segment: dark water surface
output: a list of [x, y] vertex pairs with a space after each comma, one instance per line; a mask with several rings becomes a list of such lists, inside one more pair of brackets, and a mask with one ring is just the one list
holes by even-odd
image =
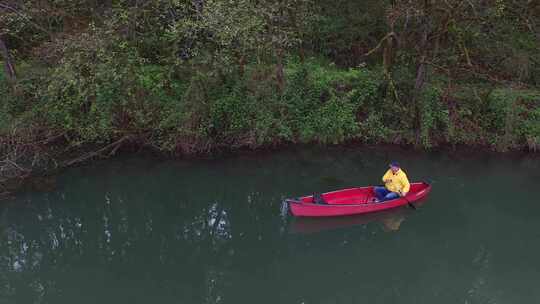
[[[0, 303], [41, 303], [70, 304], [95, 303], [306, 303], [540, 303], [540, 162], [539, 157], [480, 154], [422, 153], [397, 150], [341, 149], [303, 149], [260, 155], [237, 156], [216, 160], [165, 161], [141, 156], [112, 160], [69, 170], [57, 177], [56, 188], [50, 192], [32, 192], [18, 195], [14, 200], [0, 202]], [[282, 198], [320, 191], [378, 183], [390, 158], [400, 161], [411, 179], [432, 181], [433, 190], [428, 200], [415, 211], [405, 208], [373, 215], [316, 221], [284, 219], [279, 215]]]

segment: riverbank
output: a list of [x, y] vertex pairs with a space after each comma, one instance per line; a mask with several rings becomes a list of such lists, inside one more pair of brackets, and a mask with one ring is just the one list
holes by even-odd
[[[136, 151], [142, 149], [173, 157], [188, 157], [225, 151], [277, 149], [292, 145], [395, 145], [429, 150], [467, 147], [485, 151], [528, 151], [533, 153], [540, 150], [540, 90], [486, 83], [466, 84], [461, 82], [447, 88], [442, 81], [427, 84], [423, 95], [417, 98], [417, 106], [411, 106], [408, 101], [411, 95], [404, 80], [394, 79], [399, 98], [395, 98], [380, 67], [339, 68], [331, 63], [313, 58], [300, 63], [291, 58], [285, 69], [286, 86], [282, 92], [275, 86], [267, 67], [254, 66], [247, 70], [244, 76], [225, 80], [205, 77], [192, 79], [190, 83], [172, 79], [166, 67], [141, 67], [137, 74], [125, 75], [137, 83], [129, 87], [122, 86], [122, 81], [110, 84], [119, 95], [97, 96], [104, 93], [98, 88], [89, 95], [73, 95], [72, 88], [66, 87], [57, 92], [70, 91], [69, 95], [50, 94], [55, 82], [34, 80], [35, 67], [21, 73], [30, 77], [14, 90], [4, 85], [0, 134], [2, 164], [0, 174], [4, 184], [9, 180], [18, 180], [100, 158], [112, 156], [119, 151]], [[29, 97], [36, 86], [44, 88], [47, 84], [47, 92]]]
[[7, 163], [3, 161], [3, 169], [0, 178], [0, 199], [12, 198], [16, 193], [34, 191], [40, 192], [53, 190], [56, 186], [56, 177], [69, 168], [81, 166], [87, 166], [111, 158], [118, 159], [138, 155], [147, 156], [160, 161], [178, 159], [197, 161], [205, 160], [228, 159], [246, 156], [250, 157], [270, 155], [283, 152], [314, 148], [325, 149], [330, 152], [335, 150], [350, 149], [364, 151], [383, 150], [390, 154], [397, 155], [413, 155], [419, 152], [433, 152], [450, 154], [458, 158], [468, 159], [481, 153], [495, 156], [501, 154], [514, 157], [540, 157], [540, 154], [532, 152], [527, 149], [515, 149], [504, 152], [497, 151], [485, 146], [443, 145], [429, 149], [415, 147], [411, 145], [385, 144], [369, 144], [358, 141], [348, 141], [338, 144], [329, 144], [323, 145], [316, 143], [283, 144], [270, 146], [262, 146], [255, 149], [244, 147], [215, 149], [210, 152], [201, 153], [183, 154], [162, 151], [148, 146], [140, 145], [126, 140], [121, 146], [117, 142], [104, 147], [98, 146], [80, 148], [75, 151], [65, 152], [58, 143], [55, 147], [40, 147], [40, 153], [52, 158], [32, 164], [29, 159], [19, 159], [20, 165], [13, 164], [11, 168], [6, 167]]

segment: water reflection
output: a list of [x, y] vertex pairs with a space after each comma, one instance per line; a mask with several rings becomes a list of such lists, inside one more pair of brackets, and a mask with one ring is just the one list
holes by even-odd
[[380, 220], [383, 225], [383, 230], [386, 232], [393, 232], [399, 230], [400, 227], [405, 218], [404, 215], [398, 215], [390, 217], [386, 218]]
[[[232, 239], [231, 224], [228, 210], [219, 202], [204, 204], [198, 203], [186, 208], [163, 210], [159, 206], [142, 211], [138, 201], [125, 199], [126, 195], [104, 194], [101, 205], [92, 200], [82, 201], [77, 205], [71, 205], [71, 193], [50, 193], [40, 204], [28, 204], [20, 203], [3, 209], [0, 237], [0, 297], [26, 303], [48, 303], [51, 299], [62, 295], [62, 290], [55, 289], [55, 285], [70, 286], [58, 274], [69, 270], [66, 278], [83, 279], [79, 284], [88, 284], [84, 278], [88, 266], [107, 269], [110, 273], [122, 276], [129, 273], [140, 275], [145, 273], [150, 274], [157, 268], [174, 265], [185, 267], [201, 267], [213, 252], [221, 254], [220, 248]], [[192, 285], [207, 286], [207, 295], [220, 293], [219, 281], [223, 279], [224, 273], [213, 269], [203, 270], [206, 275]], [[207, 303], [217, 303], [220, 295], [205, 299]], [[186, 280], [196, 279], [187, 271]], [[93, 197], [99, 196], [94, 192]]]

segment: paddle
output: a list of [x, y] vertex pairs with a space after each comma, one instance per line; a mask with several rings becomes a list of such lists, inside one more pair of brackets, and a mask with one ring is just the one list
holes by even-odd
[[[418, 209], [405, 197], [405, 195], [402, 196], [399, 197], [401, 197], [407, 202], [408, 206], [409, 206], [414, 210]], [[382, 188], [382, 185], [381, 186]]]
[[404, 196], [401, 197], [406, 200], [407, 204], [414, 210], [416, 210], [416, 207]]

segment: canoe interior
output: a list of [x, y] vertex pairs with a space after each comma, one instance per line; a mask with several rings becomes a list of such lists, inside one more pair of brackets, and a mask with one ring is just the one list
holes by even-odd
[[[374, 187], [370, 185], [369, 187], [353, 188], [335, 191], [331, 192], [323, 193], [322, 196], [326, 203], [330, 205], [340, 205], [363, 204], [369, 203], [375, 196], [373, 191]], [[416, 194], [428, 188], [430, 186], [425, 183], [413, 183], [407, 196], [408, 197], [412, 197]], [[299, 198], [299, 202], [300, 201], [304, 203], [313, 203], [313, 196], [311, 195]]]

